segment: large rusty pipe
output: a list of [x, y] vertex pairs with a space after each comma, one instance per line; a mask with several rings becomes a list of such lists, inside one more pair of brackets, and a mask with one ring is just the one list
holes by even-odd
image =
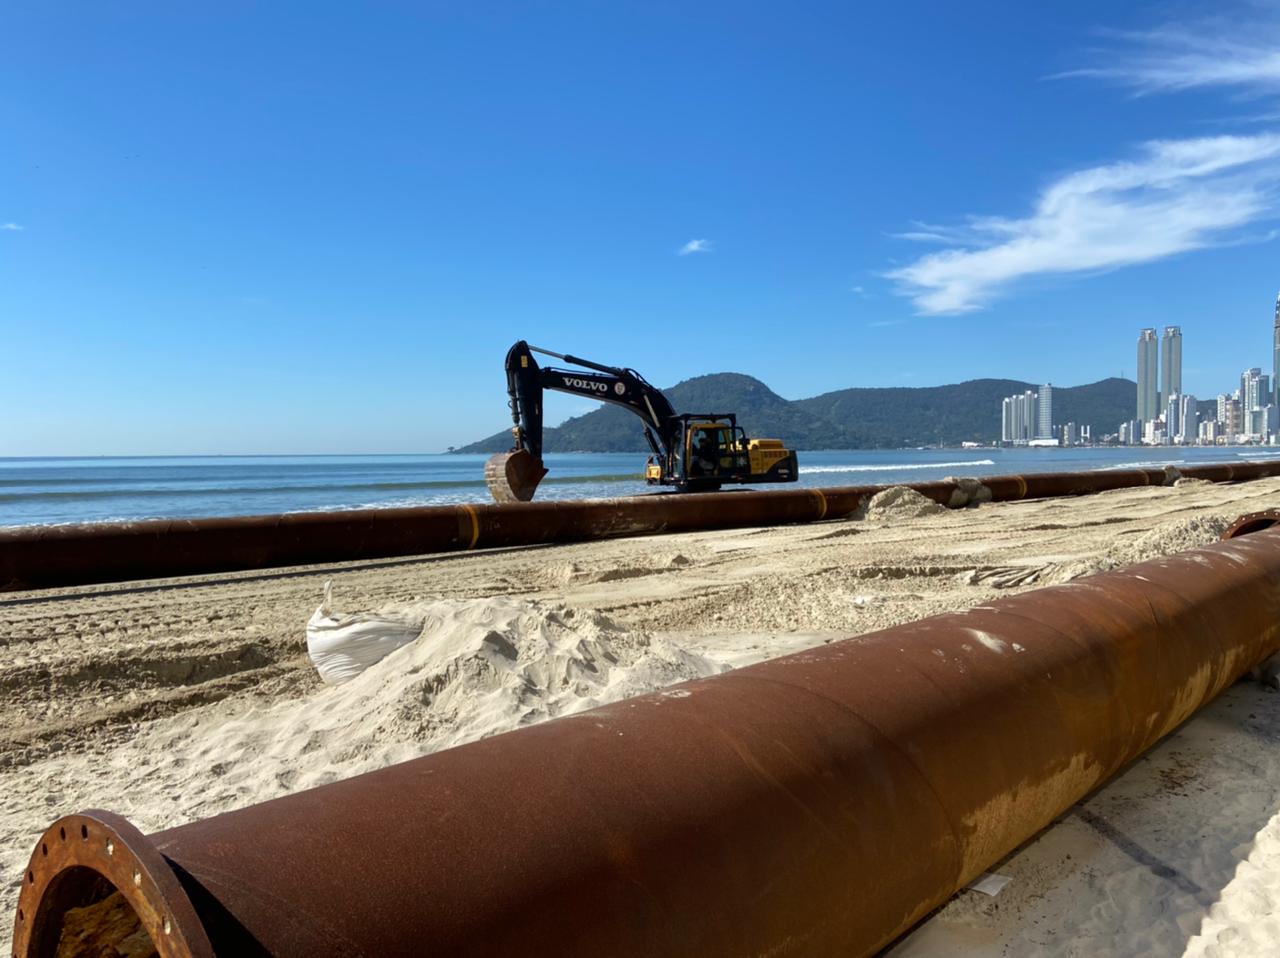
[[[406, 556], [479, 548], [568, 542], [630, 535], [808, 522], [851, 516], [885, 485], [834, 488], [643, 496], [608, 499], [448, 506], [218, 518], [25, 527], [0, 531], [0, 590], [27, 589]], [[975, 496], [996, 501], [1074, 495], [1165, 483], [1172, 474], [1161, 468], [1050, 473], [917, 483], [911, 487], [949, 508], [967, 505]], [[1280, 461], [1186, 467], [1179, 474], [1224, 482], [1280, 475]]]
[[105, 876], [130, 903], [163, 955], [361, 955], [862, 956], [874, 953], [1152, 746], [1280, 645], [1280, 528], [1266, 528], [1211, 546], [845, 641], [476, 742], [361, 776], [144, 837], [118, 816], [92, 811], [58, 820], [39, 838], [23, 881], [15, 933], [14, 958], [52, 955], [66, 909], [111, 891], [93, 884]]

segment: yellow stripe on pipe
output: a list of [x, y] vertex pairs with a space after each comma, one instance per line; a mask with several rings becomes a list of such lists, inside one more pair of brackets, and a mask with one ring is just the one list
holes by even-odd
[[820, 510], [816, 520], [822, 520], [825, 516], [827, 512], [828, 504], [824, 494], [821, 490], [815, 489], [811, 491], [818, 497], [820, 505]]
[[463, 509], [470, 518], [471, 528], [470, 540], [466, 547], [469, 550], [475, 547], [479, 537], [480, 530], [478, 517], [473, 504], [461, 503]]

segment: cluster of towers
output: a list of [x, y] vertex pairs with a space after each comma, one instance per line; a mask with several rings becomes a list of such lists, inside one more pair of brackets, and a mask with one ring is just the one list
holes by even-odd
[[1079, 426], [1073, 421], [1058, 426], [1054, 426], [1053, 399], [1053, 386], [1045, 383], [1038, 391], [1030, 390], [1004, 398], [1002, 402], [1002, 423], [1001, 440], [1003, 445], [1073, 445], [1092, 442], [1091, 427], [1087, 425]]
[[1275, 306], [1273, 332], [1273, 374], [1269, 376], [1256, 366], [1242, 372], [1238, 391], [1218, 395], [1216, 403], [1209, 409], [1202, 409], [1199, 400], [1182, 390], [1182, 331], [1178, 326], [1167, 326], [1159, 340], [1154, 327], [1141, 330], [1137, 345], [1137, 395], [1136, 418], [1119, 426], [1119, 442], [1126, 444], [1198, 444], [1275, 443], [1280, 431], [1280, 306], [1280, 295]]

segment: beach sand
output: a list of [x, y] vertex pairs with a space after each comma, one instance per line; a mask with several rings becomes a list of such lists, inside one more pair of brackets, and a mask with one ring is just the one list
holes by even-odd
[[[865, 519], [800, 526], [714, 532], [0, 595], [0, 641], [8, 659], [0, 680], [0, 914], [10, 921], [23, 868], [37, 834], [58, 815], [93, 807], [112, 809], [150, 832], [676, 682], [1215, 540], [1229, 517], [1280, 504], [1280, 479], [1231, 486], [1199, 484], [1117, 491], [1084, 498], [994, 504], [942, 513], [904, 496], [871, 509]], [[964, 890], [888, 952], [896, 958], [1020, 955], [1273, 955], [1280, 931], [1280, 698], [1256, 681], [1243, 681], [992, 871], [1013, 879], [995, 897]], [[345, 686], [323, 687], [306, 655], [304, 628], [331, 578], [338, 612], [390, 611], [422, 619], [424, 635]]]

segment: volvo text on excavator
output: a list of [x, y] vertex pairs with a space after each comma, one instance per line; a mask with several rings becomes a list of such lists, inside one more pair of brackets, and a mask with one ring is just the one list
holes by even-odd
[[[584, 396], [624, 407], [641, 418], [644, 436], [652, 452], [644, 476], [650, 485], [670, 485], [682, 492], [714, 490], [728, 484], [796, 481], [798, 474], [797, 455], [775, 439], [749, 439], [732, 413], [676, 413], [668, 399], [633, 369], [612, 367], [530, 346], [523, 340], [512, 345], [505, 362], [515, 445], [510, 452], [493, 456], [486, 464], [486, 481], [497, 502], [529, 501], [547, 471], [543, 463], [543, 390], [548, 389]], [[554, 357], [581, 370], [539, 366], [532, 353]]]

